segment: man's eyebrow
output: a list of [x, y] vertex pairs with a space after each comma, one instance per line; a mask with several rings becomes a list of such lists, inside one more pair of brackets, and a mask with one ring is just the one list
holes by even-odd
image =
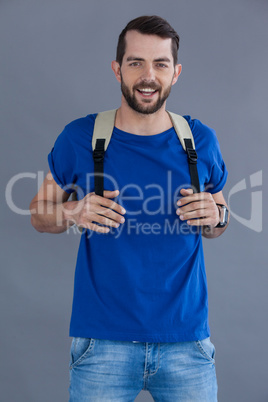
[[[126, 61], [128, 62], [131, 61], [145, 61], [145, 59], [139, 57], [133, 56], [129, 56]], [[156, 59], [155, 58], [154, 62], [166, 62], [170, 63], [172, 61], [167, 57], [161, 57]]]
[[132, 56], [128, 56], [130, 57], [127, 57], [127, 61], [144, 61], [144, 59], [139, 57]]
[[157, 62], [171, 62], [171, 60], [167, 57], [160, 57], [162, 58], [158, 58], [153, 61]]

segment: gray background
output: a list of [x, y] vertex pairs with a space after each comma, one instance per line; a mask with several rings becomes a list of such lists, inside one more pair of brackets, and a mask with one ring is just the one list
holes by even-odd
[[[29, 216], [16, 214], [6, 205], [5, 192], [7, 184], [14, 175], [24, 172], [47, 172], [47, 156], [56, 138], [66, 124], [77, 117], [119, 106], [120, 90], [110, 68], [119, 33], [129, 20], [142, 14], [159, 14], [168, 20], [181, 35], [180, 61], [183, 66], [183, 72], [168, 101], [168, 109], [181, 114], [190, 114], [216, 129], [224, 158], [229, 169], [229, 178], [224, 193], [227, 198], [234, 185], [245, 178], [248, 188], [232, 196], [232, 211], [248, 220], [255, 205], [251, 203], [251, 191], [260, 190], [263, 194], [263, 203], [266, 207], [267, 125], [267, 76], [268, 2], [259, 0], [196, 0], [168, 1], [138, 0], [134, 1], [112, 0], [87, 1], [83, 0], [0, 0], [1, 79], [1, 274], [0, 291], [1, 313], [1, 366], [0, 371], [1, 402], [30, 402], [67, 401], [69, 349], [68, 330], [72, 299], [74, 268], [79, 236], [72, 234], [53, 235], [36, 233], [31, 226]], [[268, 402], [267, 367], [267, 254], [267, 232], [263, 215], [263, 230], [258, 232], [246, 227], [234, 218], [228, 230], [220, 239], [204, 241], [209, 288], [210, 320], [213, 341], [217, 350], [216, 364], [218, 377], [220, 402]], [[17, 181], [13, 188], [12, 197], [17, 206], [26, 210], [38, 187], [37, 178]], [[250, 190], [249, 176], [263, 170], [263, 185]], [[148, 401], [152, 398], [145, 392], [139, 395], [136, 401]]]

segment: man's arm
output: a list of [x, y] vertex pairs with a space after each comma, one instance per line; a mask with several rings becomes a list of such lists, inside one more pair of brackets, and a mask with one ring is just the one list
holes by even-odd
[[227, 208], [227, 204], [225, 200], [221, 191], [215, 194], [213, 194], [206, 192], [196, 193], [194, 194], [192, 189], [182, 189], [180, 193], [184, 196], [176, 203], [179, 207], [176, 212], [179, 216], [181, 220], [185, 221], [191, 226], [202, 226], [202, 235], [207, 238], [215, 238], [221, 235], [226, 229], [229, 223], [229, 216], [228, 218], [228, 222], [226, 226], [222, 228], [216, 228], [216, 227], [220, 220], [219, 207], [215, 204], [224, 204]]
[[111, 191], [104, 191], [104, 197], [97, 196], [95, 193], [89, 193], [81, 201], [68, 201], [69, 194], [60, 188], [53, 178], [50, 171], [46, 177], [40, 189], [30, 204], [31, 218], [31, 222], [34, 228], [40, 232], [57, 233], [61, 233], [67, 230], [67, 228], [75, 224], [81, 227], [87, 228], [102, 233], [107, 233], [110, 229], [107, 227], [100, 226], [94, 222], [113, 227], [118, 227], [120, 223], [123, 223], [124, 219], [121, 214], [125, 214], [125, 210], [117, 203], [109, 199], [118, 196], [119, 190]]

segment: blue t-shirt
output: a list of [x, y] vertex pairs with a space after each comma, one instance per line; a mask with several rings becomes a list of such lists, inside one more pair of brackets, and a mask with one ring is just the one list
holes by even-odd
[[[104, 159], [104, 190], [119, 190], [121, 194], [114, 200], [126, 209], [125, 222], [118, 229], [112, 228], [108, 234], [102, 234], [88, 230], [82, 234], [78, 253], [75, 276], [73, 305], [69, 336], [128, 341], [155, 342], [173, 342], [199, 340], [209, 336], [207, 286], [202, 243], [202, 237], [198, 228], [190, 226], [180, 220], [176, 212], [180, 189], [190, 187], [190, 177], [186, 154], [181, 145], [173, 128], [156, 135], [136, 135], [122, 131], [115, 127]], [[67, 125], [56, 141], [54, 147], [48, 157], [50, 168], [54, 178], [60, 187], [71, 193], [72, 184], [76, 186], [79, 198], [94, 190], [94, 168], [91, 143], [96, 113], [74, 121]], [[185, 116], [192, 130], [198, 157], [198, 168], [201, 191], [205, 190], [214, 193], [221, 191], [226, 181], [227, 173], [221, 154], [218, 142], [214, 131], [197, 120], [192, 120], [190, 116]]]

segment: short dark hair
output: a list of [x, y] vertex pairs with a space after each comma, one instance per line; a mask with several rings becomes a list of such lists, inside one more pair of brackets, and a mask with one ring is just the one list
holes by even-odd
[[152, 15], [154, 16], [142, 16], [132, 20], [128, 23], [121, 33], [119, 37], [117, 47], [116, 60], [121, 66], [123, 58], [125, 53], [126, 45], [125, 37], [127, 32], [131, 30], [135, 30], [143, 34], [150, 34], [157, 35], [163, 38], [171, 38], [172, 42], [171, 49], [174, 61], [174, 65], [178, 64], [177, 63], [178, 57], [179, 41], [180, 39], [177, 33], [166, 20], [158, 16]]

